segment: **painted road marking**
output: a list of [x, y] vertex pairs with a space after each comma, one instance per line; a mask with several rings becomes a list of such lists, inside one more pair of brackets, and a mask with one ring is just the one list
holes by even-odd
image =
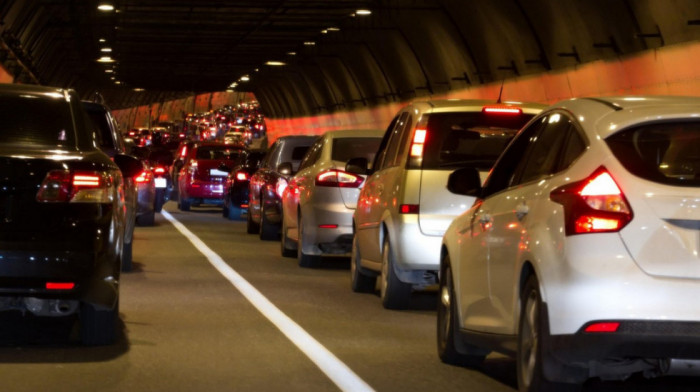
[[228, 264], [193, 233], [166, 211], [162, 209], [161, 214], [202, 253], [217, 270], [232, 283], [235, 288], [272, 323], [334, 382], [343, 391], [375, 391], [358, 376], [347, 366], [295, 322], [273, 304], [253, 286], [232, 268]]

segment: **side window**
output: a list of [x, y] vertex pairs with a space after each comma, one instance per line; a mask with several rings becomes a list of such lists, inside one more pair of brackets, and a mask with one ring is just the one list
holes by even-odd
[[577, 159], [587, 148], [587, 144], [584, 138], [576, 129], [573, 125], [570, 129], [569, 136], [561, 153], [561, 157], [556, 172], [560, 171], [569, 167], [573, 161]]
[[299, 165], [299, 170], [302, 170], [316, 163], [316, 162], [320, 158], [324, 139], [320, 138], [320, 139], [316, 141], [308, 151], [301, 162], [300, 167]]
[[409, 120], [410, 116], [409, 112], [404, 112], [400, 117], [393, 130], [388, 143], [386, 154], [383, 165], [383, 167], [389, 167], [396, 166], [396, 158], [397, 154], [400, 144], [402, 132], [406, 125]]
[[280, 143], [279, 140], [272, 144], [260, 165], [263, 169], [264, 168], [272, 169], [270, 167], [271, 163], [273, 160], [273, 156], [277, 155], [277, 151], [279, 148]]
[[532, 181], [557, 172], [559, 168], [558, 163], [558, 158], [563, 147], [566, 138], [573, 125], [570, 119], [562, 114], [558, 113], [553, 113], [548, 116], [547, 122], [542, 130], [534, 137], [530, 146], [528, 147], [527, 158], [519, 167], [516, 171], [515, 181], [511, 185]]
[[519, 132], [505, 150], [495, 164], [484, 186], [482, 197], [486, 197], [496, 193], [510, 186], [513, 180], [515, 170], [524, 159], [529, 147], [535, 140], [540, 131], [546, 125], [547, 119], [547, 115], [534, 122], [528, 127]]
[[409, 145], [411, 144], [408, 139], [412, 136], [413, 126], [412, 124], [413, 116], [409, 116], [405, 124], [398, 144], [399, 148], [395, 161], [395, 165], [400, 165], [405, 162]]
[[387, 151], [389, 139], [396, 124], [398, 122], [399, 116], [396, 116], [389, 125], [383, 137], [374, 160], [372, 164], [372, 170], [375, 171], [380, 170], [383, 166], [383, 161]]

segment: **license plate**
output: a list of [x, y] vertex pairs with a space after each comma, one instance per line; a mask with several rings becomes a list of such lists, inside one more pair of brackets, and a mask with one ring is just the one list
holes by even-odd
[[164, 178], [155, 178], [155, 187], [158, 188], [166, 188], [167, 186], [167, 180]]
[[227, 172], [216, 169], [210, 169], [210, 173], [208, 173], [212, 176], [227, 176], [228, 174]]

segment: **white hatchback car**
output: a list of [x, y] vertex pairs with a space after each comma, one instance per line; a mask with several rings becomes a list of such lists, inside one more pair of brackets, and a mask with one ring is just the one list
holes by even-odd
[[623, 379], [638, 371], [650, 376], [672, 373], [679, 367], [698, 369], [700, 354], [700, 313], [695, 302], [700, 293], [700, 97], [638, 97], [582, 98], [563, 101], [545, 110], [518, 134], [495, 165], [483, 187], [474, 169], [457, 170], [447, 182], [453, 192], [478, 196], [474, 206], [451, 223], [442, 242], [438, 316], [438, 350], [442, 360], [449, 363], [479, 363], [491, 349], [516, 357], [520, 391], [577, 389], [587, 378]]
[[344, 171], [347, 161], [354, 158], [362, 158], [367, 161], [373, 160], [384, 134], [384, 130], [340, 130], [325, 133], [311, 146], [302, 160], [296, 175], [290, 179], [282, 197], [283, 213], [281, 232], [281, 252], [283, 256], [297, 256], [301, 267], [319, 267], [322, 255], [350, 255], [353, 234], [352, 217], [365, 176]]

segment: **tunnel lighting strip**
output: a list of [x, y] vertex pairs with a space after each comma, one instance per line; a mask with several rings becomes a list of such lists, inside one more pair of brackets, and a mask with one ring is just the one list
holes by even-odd
[[245, 297], [271, 322], [314, 363], [343, 391], [375, 391], [371, 387], [320, 343], [272, 303], [252, 285], [233, 269], [217, 254], [181, 223], [164, 210], [160, 213], [206, 257], [213, 266]]

